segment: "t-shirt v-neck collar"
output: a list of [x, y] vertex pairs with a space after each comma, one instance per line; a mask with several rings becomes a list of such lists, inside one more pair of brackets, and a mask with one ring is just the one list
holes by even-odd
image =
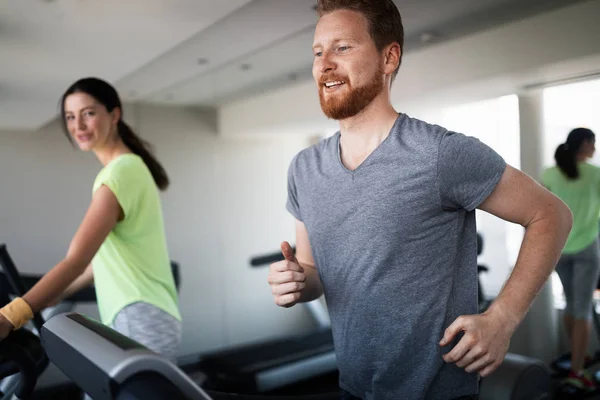
[[404, 114], [399, 113], [390, 131], [386, 137], [365, 159], [362, 163], [357, 166], [354, 170], [351, 170], [344, 165], [341, 158], [341, 148], [340, 144], [341, 136], [341, 132], [339, 131], [335, 134], [335, 138], [334, 142], [335, 146], [335, 155], [339, 166], [344, 173], [352, 175], [359, 173], [375, 159], [383, 146], [385, 146], [391, 140], [390, 138], [393, 134], [402, 119]]

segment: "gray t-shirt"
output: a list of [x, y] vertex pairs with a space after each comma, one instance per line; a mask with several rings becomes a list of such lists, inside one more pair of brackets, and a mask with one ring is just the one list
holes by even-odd
[[448, 399], [478, 393], [478, 377], [441, 359], [458, 341], [440, 349], [439, 343], [445, 330], [458, 316], [477, 313], [477, 249], [475, 209], [492, 191], [501, 178], [506, 165], [502, 157], [479, 140], [400, 114], [388, 136], [354, 172], [344, 167], [339, 154], [340, 132], [296, 154], [289, 168], [287, 210], [305, 224], [330, 313], [341, 387], [355, 396], [365, 399]]

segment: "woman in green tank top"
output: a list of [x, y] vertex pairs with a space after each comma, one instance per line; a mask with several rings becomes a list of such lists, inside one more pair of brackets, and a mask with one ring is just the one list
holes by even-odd
[[101, 316], [103, 322], [158, 353], [174, 358], [178, 352], [181, 339], [181, 317], [179, 311], [177, 293], [166, 244], [159, 192], [168, 188], [169, 180], [166, 172], [150, 151], [147, 143], [139, 138], [122, 119], [122, 105], [116, 90], [105, 81], [95, 78], [83, 78], [71, 85], [62, 96], [61, 110], [63, 126], [67, 138], [82, 151], [93, 152], [103, 166], [94, 183], [91, 203], [79, 228], [73, 237], [65, 258], [55, 266], [21, 298], [17, 299], [0, 312], [0, 339], [6, 337], [11, 330], [23, 326], [36, 312], [57, 302], [94, 282]]
[[542, 179], [543, 184], [566, 203], [573, 213], [573, 226], [560, 258], [556, 267], [556, 271], [562, 283], [566, 300], [566, 307], [564, 311], [564, 325], [569, 341], [571, 352], [571, 369], [565, 383], [584, 390], [592, 391], [596, 389], [595, 383], [585, 368], [585, 360], [591, 332], [591, 320], [593, 293], [597, 286], [600, 270], [600, 255], [598, 237], [598, 224], [600, 209], [600, 168], [586, 161], [595, 153], [595, 135], [590, 129], [578, 128], [570, 132], [566, 142], [558, 147], [555, 152], [556, 165], [544, 171]]

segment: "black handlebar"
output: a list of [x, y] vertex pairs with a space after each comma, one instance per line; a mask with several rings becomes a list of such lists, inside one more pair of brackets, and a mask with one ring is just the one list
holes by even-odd
[[15, 392], [16, 397], [22, 399], [26, 399], [30, 397], [33, 392], [37, 382], [38, 373], [48, 365], [48, 359], [44, 353], [40, 360], [35, 360], [28, 347], [20, 343], [18, 339], [21, 331], [14, 331], [6, 338], [0, 342], [0, 354], [2, 354], [2, 366], [0, 378], [4, 378], [20, 371], [20, 377], [18, 385]]
[[[250, 265], [253, 267], [259, 267], [283, 260], [284, 258], [280, 250], [279, 252], [269, 254], [261, 256], [254, 257], [250, 259]], [[296, 248], [292, 246], [292, 249], [295, 253]]]
[[[0, 341], [0, 380], [20, 372], [18, 382], [13, 394], [18, 398], [26, 399], [31, 396], [35, 388], [38, 377], [48, 366], [49, 360], [38, 336], [26, 328], [22, 328], [12, 332], [4, 339]], [[33, 276], [21, 276], [8, 252], [6, 244], [0, 244], [0, 265], [4, 273], [0, 273], [0, 307], [10, 301], [10, 295], [17, 296], [23, 296], [40, 278]], [[39, 312], [34, 314], [33, 324], [39, 333], [45, 321]]]
[[[23, 296], [27, 290], [19, 274], [13, 261], [8, 252], [5, 244], [0, 244], [0, 263], [6, 275], [7, 280], [13, 289], [15, 295], [19, 296]], [[39, 313], [34, 313], [33, 323], [37, 330], [40, 331], [44, 321]]]

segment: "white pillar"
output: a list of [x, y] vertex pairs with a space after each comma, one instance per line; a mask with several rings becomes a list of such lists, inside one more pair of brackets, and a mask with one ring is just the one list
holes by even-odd
[[541, 175], [543, 162], [543, 146], [544, 142], [543, 121], [543, 99], [542, 92], [539, 90], [519, 95], [520, 144], [521, 148], [521, 170], [533, 178], [538, 181]]
[[[509, 351], [539, 359], [547, 364], [559, 355], [559, 336], [557, 312], [554, 307], [554, 302], [551, 279], [549, 279], [534, 301], [527, 315], [513, 337]], [[541, 174], [543, 165], [543, 142], [544, 138], [543, 125], [543, 99], [541, 90], [519, 95], [520, 131], [521, 161], [521, 170], [539, 182], [539, 178]]]

